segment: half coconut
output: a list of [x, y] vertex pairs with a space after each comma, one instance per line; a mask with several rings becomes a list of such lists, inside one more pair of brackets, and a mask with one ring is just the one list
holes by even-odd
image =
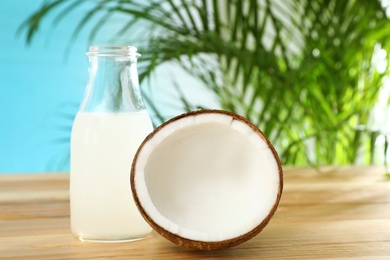
[[136, 205], [144, 218], [156, 232], [174, 243], [185, 247], [206, 250], [221, 249], [237, 245], [250, 239], [256, 235], [266, 226], [276, 210], [281, 197], [283, 182], [282, 168], [277, 154], [273, 146], [261, 131], [246, 119], [236, 114], [219, 110], [201, 110], [180, 115], [168, 121], [153, 131], [141, 144], [134, 158], [131, 171], [131, 187]]

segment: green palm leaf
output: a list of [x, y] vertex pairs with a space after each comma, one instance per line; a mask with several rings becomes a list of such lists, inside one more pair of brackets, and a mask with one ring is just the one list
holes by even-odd
[[[389, 74], [388, 65], [385, 72], [377, 72], [372, 59], [378, 44], [390, 54], [390, 22], [379, 0], [368, 1], [346, 0], [295, 0], [291, 1], [249, 0], [205, 1], [176, 0], [144, 1], [107, 0], [103, 1], [87, 1], [90, 7], [72, 34], [76, 38], [87, 23], [91, 24], [90, 41], [94, 39], [103, 24], [108, 24], [116, 14], [124, 14], [123, 26], [112, 34], [116, 37], [129, 36], [128, 40], [136, 40], [143, 57], [139, 64], [140, 81], [148, 80], [159, 66], [167, 62], [175, 62], [203, 83], [218, 98], [221, 108], [242, 114], [260, 127], [277, 147], [285, 164], [334, 164], [355, 163], [359, 156], [358, 150], [369, 140], [366, 152], [373, 163], [375, 155], [375, 140], [384, 133], [371, 131], [369, 124], [371, 114], [383, 87], [383, 79]], [[69, 0], [70, 5], [63, 5], [64, 0], [50, 1], [26, 20], [22, 28], [26, 28], [26, 42], [30, 44], [38, 28], [52, 10], [61, 9], [57, 22], [80, 5], [77, 0]], [[184, 111], [204, 106], [201, 104], [194, 104], [181, 92], [186, 90], [176, 86]], [[158, 119], [158, 125], [166, 118], [156, 105], [146, 97]], [[142, 25], [143, 34], [132, 39], [133, 33]], [[368, 131], [360, 131], [362, 126]], [[385, 155], [388, 146], [386, 142]]]

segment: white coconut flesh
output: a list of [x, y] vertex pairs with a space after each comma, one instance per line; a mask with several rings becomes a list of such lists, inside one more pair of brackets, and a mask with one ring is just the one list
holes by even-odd
[[215, 242], [233, 239], [250, 232], [261, 224], [275, 209], [280, 198], [281, 188], [281, 168], [275, 152], [260, 131], [256, 131], [246, 123], [226, 113], [210, 113], [194, 114], [172, 121], [156, 131], [142, 144], [133, 163], [132, 189], [138, 200], [138, 205], [155, 224], [165, 230], [182, 238], [196, 241]]

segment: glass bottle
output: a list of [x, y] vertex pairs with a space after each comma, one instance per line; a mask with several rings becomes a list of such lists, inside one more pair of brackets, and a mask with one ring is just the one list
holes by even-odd
[[148, 235], [152, 230], [140, 215], [134, 203], [130, 186], [130, 172], [132, 161], [136, 151], [143, 140], [153, 129], [151, 121], [145, 106], [139, 89], [137, 69], [137, 59], [139, 55], [136, 48], [132, 46], [112, 45], [96, 45], [90, 47], [86, 54], [89, 58], [89, 81], [86, 88], [85, 95], [73, 124], [71, 139], [70, 197], [71, 211], [71, 227], [73, 234], [83, 240], [96, 241], [125, 241], [139, 239]]

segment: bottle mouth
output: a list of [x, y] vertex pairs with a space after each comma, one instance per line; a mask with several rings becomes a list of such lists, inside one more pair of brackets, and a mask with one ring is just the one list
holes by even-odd
[[89, 47], [89, 51], [85, 53], [87, 54], [86, 55], [90, 57], [92, 56], [119, 57], [119, 56], [123, 57], [123, 56], [137, 59], [141, 56], [138, 52], [137, 54], [137, 48], [133, 46], [122, 45], [104, 44], [100, 44], [98, 45], [93, 45]]

